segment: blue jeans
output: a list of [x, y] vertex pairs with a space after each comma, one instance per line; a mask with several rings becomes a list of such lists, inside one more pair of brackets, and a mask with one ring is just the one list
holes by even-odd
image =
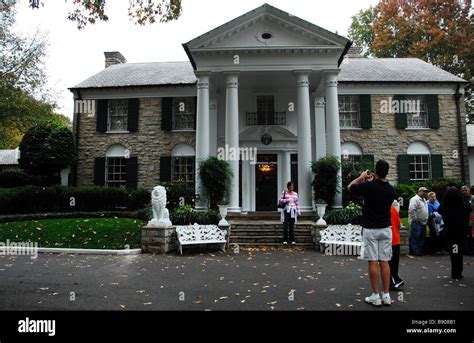
[[422, 254], [425, 240], [426, 230], [426, 225], [413, 221], [411, 224], [410, 246], [412, 253], [417, 254]]

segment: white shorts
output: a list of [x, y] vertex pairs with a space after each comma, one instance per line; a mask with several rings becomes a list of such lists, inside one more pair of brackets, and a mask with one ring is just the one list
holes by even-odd
[[386, 228], [363, 228], [362, 234], [362, 238], [361, 259], [372, 261], [390, 261], [392, 258], [392, 230], [390, 226]]

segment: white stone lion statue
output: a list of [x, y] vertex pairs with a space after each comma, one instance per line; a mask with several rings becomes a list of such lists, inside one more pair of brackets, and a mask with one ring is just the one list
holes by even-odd
[[166, 206], [167, 200], [166, 191], [165, 187], [161, 186], [157, 186], [153, 188], [151, 195], [151, 202], [152, 206], [153, 218], [147, 225], [162, 228], [173, 226], [169, 218], [169, 212]]

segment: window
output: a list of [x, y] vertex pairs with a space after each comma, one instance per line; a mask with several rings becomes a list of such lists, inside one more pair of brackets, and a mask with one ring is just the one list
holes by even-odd
[[431, 178], [431, 150], [427, 144], [421, 141], [415, 141], [408, 147], [407, 152], [409, 156], [409, 169], [410, 181], [427, 180]]
[[410, 181], [430, 180], [430, 155], [411, 155], [410, 158]]
[[360, 115], [360, 111], [359, 96], [339, 96], [339, 104], [340, 126], [342, 128], [361, 128]]
[[194, 97], [182, 97], [180, 98], [173, 98], [173, 107], [172, 126], [172, 130], [195, 130], [195, 125], [196, 103]]
[[346, 142], [341, 144], [341, 160], [343, 163], [347, 163], [353, 167], [360, 163], [362, 160], [362, 150], [359, 144], [358, 144], [354, 142]]
[[173, 157], [172, 162], [172, 181], [181, 181], [186, 182], [191, 189], [194, 184], [195, 168], [195, 158], [190, 156], [181, 156], [179, 157]]
[[407, 113], [407, 128], [428, 128], [428, 116], [426, 102], [426, 98], [423, 96], [406, 96], [403, 101], [400, 105], [403, 112]]
[[270, 95], [264, 96], [257, 96], [257, 125], [274, 125], [274, 119], [275, 114], [274, 105], [274, 96]]
[[107, 157], [106, 162], [106, 185], [112, 187], [126, 187], [126, 162], [124, 157]]
[[128, 123], [128, 100], [108, 100], [108, 111], [107, 130], [112, 132], [115, 131], [127, 131]]

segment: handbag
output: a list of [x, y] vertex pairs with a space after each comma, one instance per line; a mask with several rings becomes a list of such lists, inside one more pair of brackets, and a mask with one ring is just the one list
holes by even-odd
[[[286, 203], [280, 200], [277, 207], [283, 209], [286, 207]], [[286, 197], [286, 190], [284, 193], [284, 197]]]

